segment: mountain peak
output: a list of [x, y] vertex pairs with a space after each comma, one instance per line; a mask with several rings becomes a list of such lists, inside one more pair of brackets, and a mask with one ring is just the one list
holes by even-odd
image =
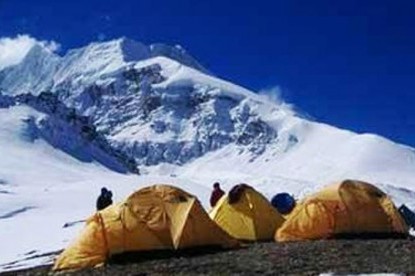
[[54, 53], [49, 49], [38, 43], [34, 44], [32, 48], [31, 48], [23, 59], [21, 63], [22, 64], [26, 63], [29, 61], [33, 60], [45, 59], [49, 58], [56, 59], [61, 58], [56, 54]]
[[142, 43], [124, 37], [117, 40], [119, 44], [120, 50], [122, 51], [123, 57], [125, 62], [136, 61], [143, 60], [148, 58], [151, 56], [150, 51], [148, 47]]
[[172, 46], [166, 44], [158, 43], [154, 43], [156, 44], [151, 44], [149, 47], [153, 56], [163, 56], [177, 61], [184, 65], [191, 67], [205, 73], [209, 73], [207, 69], [206, 69], [195, 59], [190, 55], [187, 52], [182, 46], [178, 45]]
[[156, 57], [165, 57], [184, 65], [205, 73], [209, 72], [202, 66], [180, 46], [171, 46], [164, 44], [155, 44], [147, 45], [125, 37], [102, 42], [93, 42], [84, 47], [70, 50], [63, 56], [59, 56], [40, 43], [33, 46], [19, 64], [7, 68], [0, 72], [0, 89], [2, 89], [10, 94], [15, 94], [28, 93], [37, 94], [46, 89], [61, 88], [70, 83], [73, 88], [92, 84], [104, 76], [115, 76], [122, 71], [124, 67], [134, 63], [139, 62]]
[[94, 42], [82, 48], [69, 51], [67, 56], [71, 56], [75, 52], [81, 51], [85, 54], [87, 54], [90, 60], [100, 59], [104, 56], [107, 58], [111, 57], [116, 59], [120, 62], [136, 62], [155, 57], [166, 57], [185, 65], [206, 73], [208, 72], [199, 62], [190, 55], [187, 52], [182, 46], [178, 45], [173, 46], [161, 43], [156, 43], [148, 45], [148, 46], [142, 43], [126, 37], [121, 37], [119, 38], [102, 42]]
[[94, 58], [100, 58], [102, 53], [108, 56], [110, 53], [111, 55], [121, 57], [124, 62], [139, 61], [150, 57], [150, 51], [148, 47], [142, 43], [123, 37], [116, 39], [102, 42], [94, 42], [90, 44], [85, 47], [71, 51], [69, 52], [78, 51], [83, 51], [89, 55]]
[[35, 44], [29, 51], [20, 63], [14, 66], [9, 67], [0, 72], [0, 90], [4, 90], [9, 94], [36, 93], [39, 91], [50, 89], [52, 85], [51, 79], [59, 62], [62, 59], [57, 55], [42, 45], [40, 44]]

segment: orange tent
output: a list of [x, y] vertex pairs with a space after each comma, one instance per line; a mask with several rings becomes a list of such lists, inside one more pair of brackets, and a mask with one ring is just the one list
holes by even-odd
[[276, 232], [275, 241], [292, 241], [329, 238], [341, 235], [372, 234], [407, 234], [408, 228], [397, 209], [389, 197], [379, 189], [370, 184], [359, 181], [347, 180], [340, 183], [329, 186], [323, 189], [319, 192], [304, 199], [293, 211], [289, 216], [284, 224]]
[[88, 219], [85, 228], [77, 240], [61, 253], [54, 265], [54, 270], [86, 268], [104, 264], [109, 256], [123, 252], [165, 249], [179, 249], [199, 246], [214, 245], [226, 248], [236, 247], [239, 243], [231, 237], [211, 220], [195, 196], [175, 187], [166, 185], [157, 185], [144, 188], [132, 194], [124, 201], [98, 212]]

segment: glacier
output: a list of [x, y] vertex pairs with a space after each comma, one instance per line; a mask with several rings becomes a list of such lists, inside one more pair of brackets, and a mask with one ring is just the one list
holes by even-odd
[[241, 182], [249, 183], [268, 197], [282, 191], [290, 192], [298, 199], [331, 182], [352, 178], [374, 183], [391, 195], [397, 205], [404, 203], [414, 210], [415, 180], [415, 150], [374, 134], [359, 134], [305, 118], [282, 102], [277, 103], [264, 96], [213, 75], [181, 47], [158, 44], [147, 45], [124, 38], [110, 41], [92, 43], [82, 48], [70, 50], [62, 57], [40, 45], [35, 45], [21, 62], [0, 71], [0, 236], [3, 248], [0, 254], [0, 271], [16, 269], [51, 262], [56, 252], [66, 246], [82, 226], [82, 220], [94, 211], [95, 201], [101, 187], [105, 186], [113, 191], [116, 202], [142, 186], [158, 183], [171, 183], [198, 195], [206, 209], [212, 182], [219, 181], [226, 190]]

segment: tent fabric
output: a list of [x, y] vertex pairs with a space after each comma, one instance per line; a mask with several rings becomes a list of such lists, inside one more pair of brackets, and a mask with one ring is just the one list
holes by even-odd
[[139, 190], [132, 194], [123, 202], [110, 206], [103, 210], [96, 213], [87, 220], [85, 228], [78, 238], [66, 249], [60, 254], [55, 262], [53, 270], [78, 269], [103, 265], [110, 256], [124, 252], [156, 250], [161, 249], [178, 249], [202, 246], [217, 246], [225, 248], [230, 248], [238, 246], [238, 242], [232, 238], [212, 221], [204, 210], [197, 198], [176, 187], [165, 185], [156, 185]]
[[346, 234], [350, 235], [369, 234], [390, 234], [397, 233], [404, 234], [408, 232], [408, 228], [392, 201], [384, 192], [372, 185], [364, 182], [352, 180], [346, 180], [340, 183], [328, 186], [315, 194], [308, 197], [298, 204], [289, 216], [283, 226], [276, 231], [275, 238], [276, 241], [293, 241], [332, 238], [337, 236]]
[[276, 229], [281, 226], [285, 219], [273, 207], [266, 198], [251, 187], [245, 185], [231, 191], [237, 191], [237, 202], [233, 197], [231, 201], [229, 198], [230, 194], [222, 197], [214, 208], [209, 213], [210, 217], [223, 229], [231, 236], [239, 240], [251, 241], [264, 240], [272, 240]]

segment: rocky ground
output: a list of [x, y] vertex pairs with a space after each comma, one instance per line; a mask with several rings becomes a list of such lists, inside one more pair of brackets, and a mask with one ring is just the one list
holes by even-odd
[[[210, 250], [178, 253], [154, 253], [132, 255], [122, 258], [123, 263], [119, 263], [120, 260], [114, 260], [113, 263], [101, 268], [85, 270], [74, 273], [81, 275], [165, 275], [169, 274], [186, 275], [227, 275], [231, 274], [246, 275], [260, 274], [301, 275], [313, 275], [323, 273], [345, 274], [350, 273], [404, 273], [408, 275], [415, 275], [415, 241], [409, 240], [381, 239], [377, 240], [329, 240], [302, 242], [284, 243], [279, 244], [273, 242], [250, 244], [236, 250], [219, 252]], [[43, 275], [49, 272], [50, 267], [45, 266], [22, 271], [12, 272], [7, 275]]]

